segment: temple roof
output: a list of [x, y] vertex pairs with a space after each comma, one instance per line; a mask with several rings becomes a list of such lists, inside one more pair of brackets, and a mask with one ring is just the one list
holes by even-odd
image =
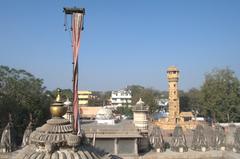
[[16, 158], [19, 159], [69, 159], [83, 159], [81, 158], [88, 159], [98, 159], [103, 158], [101, 154], [92, 146], [84, 142], [86, 138], [84, 138], [81, 133], [81, 137], [74, 134], [73, 131], [72, 125], [69, 120], [65, 119], [61, 116], [66, 110], [63, 105], [60, 95], [58, 95], [56, 100], [50, 108], [53, 117], [49, 120], [42, 126], [33, 131], [30, 136], [30, 144], [26, 146], [22, 149], [18, 151]]
[[37, 147], [31, 146], [25, 146], [17, 156], [18, 159], [56, 159], [101, 159], [102, 157], [95, 152], [93, 148], [80, 147], [78, 151], [75, 151], [71, 149], [60, 149], [51, 153], [49, 153], [45, 151], [36, 151]]
[[31, 134], [30, 138], [32, 142], [37, 143], [41, 143], [52, 142], [60, 144], [64, 144], [64, 142], [66, 142], [67, 137], [73, 132], [72, 126], [68, 120], [64, 119], [53, 119], [55, 118], [48, 120], [47, 123], [42, 126], [38, 128], [32, 133]]

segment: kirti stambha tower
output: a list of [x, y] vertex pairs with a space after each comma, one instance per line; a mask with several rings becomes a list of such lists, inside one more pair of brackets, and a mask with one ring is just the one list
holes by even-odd
[[172, 122], [177, 123], [178, 121], [180, 111], [179, 104], [178, 87], [179, 74], [179, 70], [176, 67], [172, 66], [167, 69], [167, 74], [169, 89], [169, 114], [168, 118], [169, 122]]

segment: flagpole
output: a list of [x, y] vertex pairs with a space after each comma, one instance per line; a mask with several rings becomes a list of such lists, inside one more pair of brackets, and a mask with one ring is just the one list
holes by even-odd
[[81, 32], [83, 29], [83, 18], [85, 13], [85, 9], [83, 8], [79, 8], [73, 7], [75, 8], [68, 8], [66, 7], [64, 8], [65, 16], [70, 14], [71, 18], [71, 23], [72, 41], [73, 59], [73, 123], [72, 121], [73, 127], [73, 133], [76, 134], [81, 135], [80, 126], [80, 116], [78, 104], [78, 56], [80, 45], [80, 38]]

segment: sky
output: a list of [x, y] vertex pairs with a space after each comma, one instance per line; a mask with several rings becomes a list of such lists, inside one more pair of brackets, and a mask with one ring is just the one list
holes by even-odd
[[72, 88], [72, 56], [70, 32], [64, 32], [64, 19], [63, 6], [71, 7], [76, 6], [85, 8], [86, 12], [84, 24], [84, 30], [81, 36], [81, 45], [79, 55], [79, 89], [84, 90], [95, 90], [99, 91], [116, 90], [124, 88], [128, 85], [136, 84], [162, 91], [167, 89], [167, 82], [166, 71], [169, 66], [173, 65], [179, 68], [180, 72], [180, 89], [184, 90], [188, 90], [194, 87], [198, 88], [204, 83], [204, 75], [215, 68], [223, 68], [228, 67], [234, 71], [239, 78], [240, 76], [240, 0], [165, 0], [122, 0], [120, 1], [108, 0], [43, 0], [39, 1], [27, 0], [0, 0], [0, 64], [19, 69], [23, 69], [44, 80], [44, 85], [50, 90], [58, 88]]

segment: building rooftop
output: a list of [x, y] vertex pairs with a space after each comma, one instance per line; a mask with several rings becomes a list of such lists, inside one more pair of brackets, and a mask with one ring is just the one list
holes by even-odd
[[93, 137], [94, 133], [99, 138], [136, 138], [141, 138], [140, 132], [136, 129], [134, 125], [132, 120], [122, 120], [119, 122], [113, 125], [102, 124], [98, 124], [96, 121], [92, 120], [83, 120], [81, 125], [87, 137]]
[[181, 111], [180, 116], [185, 117], [194, 117], [192, 112], [182, 112]]

